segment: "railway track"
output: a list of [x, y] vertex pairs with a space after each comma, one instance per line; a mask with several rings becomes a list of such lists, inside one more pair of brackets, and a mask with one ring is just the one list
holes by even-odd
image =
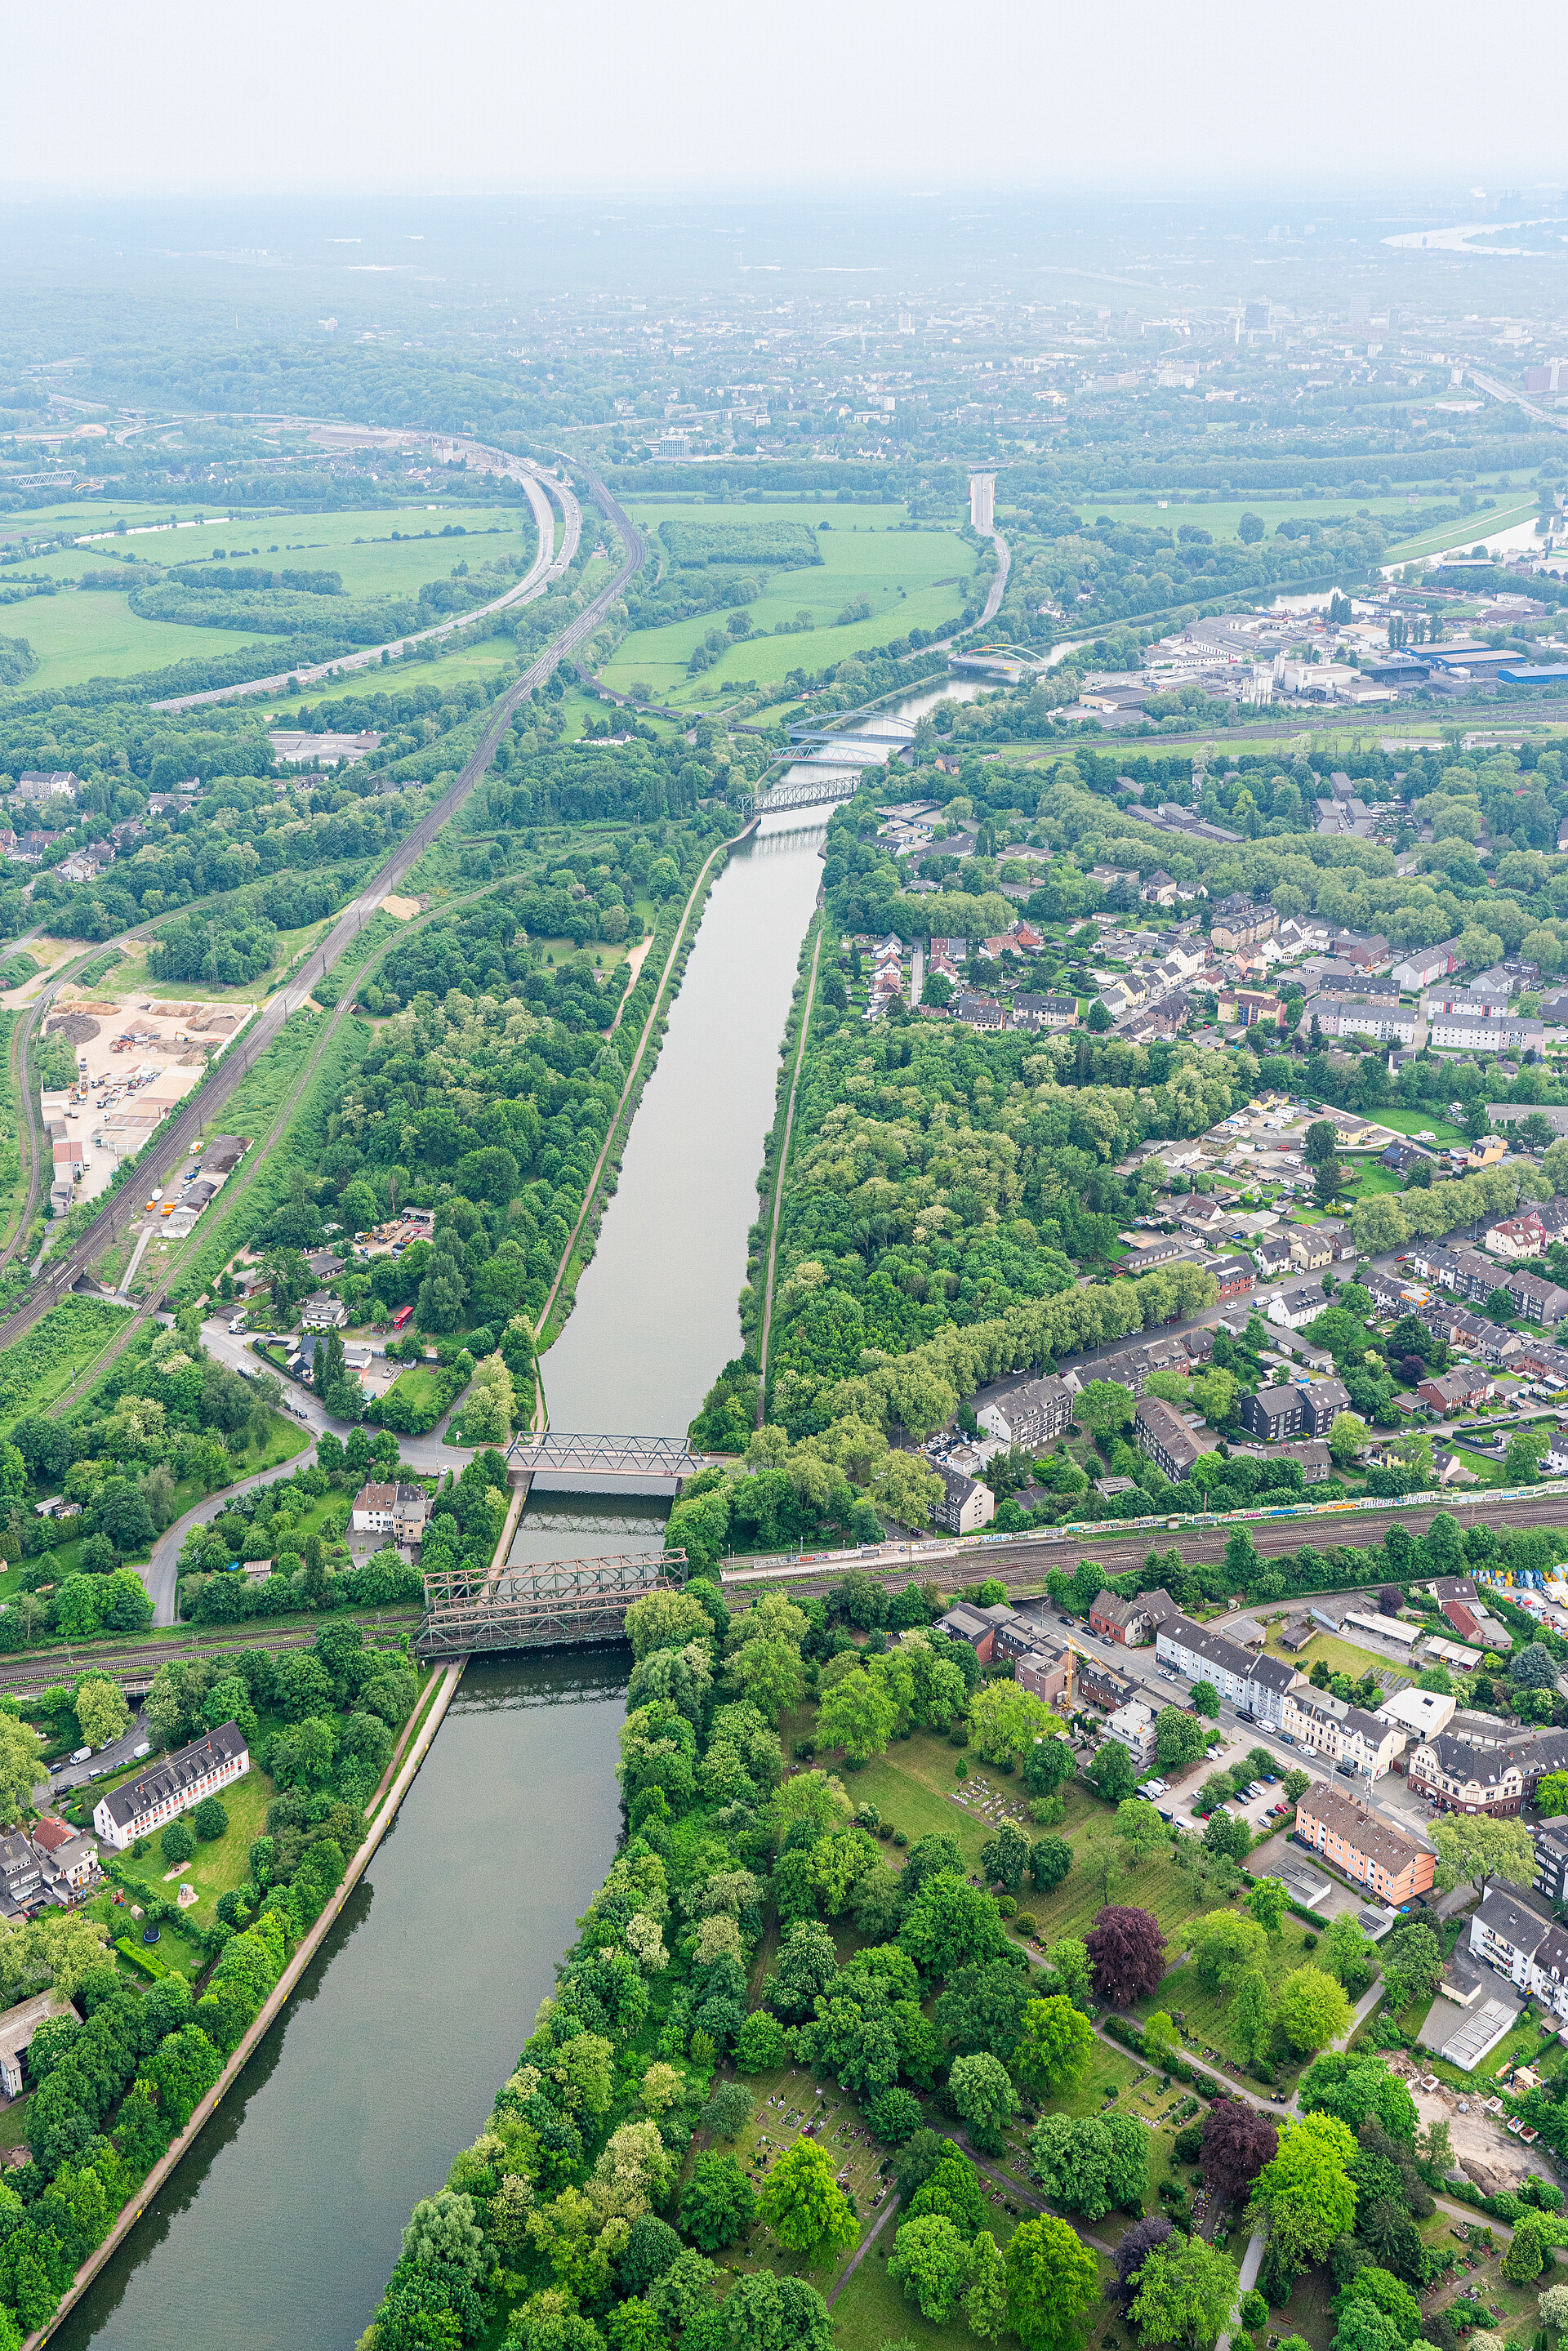
[[[15, 1343], [87, 1274], [91, 1266], [136, 1217], [139, 1193], [164, 1182], [298, 1009], [454, 817], [486, 772], [516, 709], [595, 631], [622, 590], [639, 572], [646, 553], [641, 535], [600, 479], [585, 467], [594, 499], [626, 549], [626, 560], [584, 609], [559, 632], [495, 705], [478, 744], [453, 783], [393, 852], [333, 925], [326, 939], [181, 1107], [149, 1160], [137, 1168], [135, 1184], [123, 1183], [66, 1256], [36, 1284], [28, 1298], [0, 1324], [0, 1347]], [[564, 544], [553, 569], [565, 569], [580, 542], [581, 509], [570, 487], [546, 477], [563, 511]], [[33, 1010], [33, 1026], [75, 967], [66, 967]], [[41, 1151], [35, 1139], [35, 1173], [41, 1164]], [[150, 925], [140, 925], [121, 936], [132, 938]]]
[[[146, 1687], [161, 1665], [174, 1661], [231, 1655], [253, 1646], [277, 1653], [313, 1646], [319, 1629], [316, 1625], [271, 1629], [255, 1620], [242, 1626], [191, 1632], [185, 1639], [134, 1642], [123, 1646], [83, 1644], [0, 1656], [0, 1692], [18, 1694], [70, 1683], [84, 1672], [99, 1671], [110, 1674], [129, 1688]], [[349, 1621], [361, 1626], [369, 1646], [401, 1646], [399, 1632], [414, 1630], [417, 1615], [395, 1618], [386, 1612], [333, 1614], [322, 1622]]]

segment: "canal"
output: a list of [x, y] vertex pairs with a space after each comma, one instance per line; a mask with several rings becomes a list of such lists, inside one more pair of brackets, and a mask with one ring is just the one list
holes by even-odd
[[[350, 2351], [371, 2318], [413, 2203], [441, 2187], [453, 2153], [474, 2138], [517, 2055], [559, 1957], [613, 1854], [619, 1818], [615, 1762], [629, 1656], [616, 1652], [473, 1662], [396, 1821], [286, 2011], [172, 2179], [51, 2341], [63, 2351], [206, 2351], [214, 2340], [261, 2351]], [[717, 1371], [740, 1350], [739, 1295], [800, 947], [818, 896], [826, 808], [767, 818], [716, 882], [575, 1309], [541, 1367], [553, 1427], [681, 1437]], [[667, 1499], [547, 1493], [537, 1484], [510, 1554], [517, 1562], [661, 1550]], [[896, 714], [916, 718], [939, 697], [931, 690]]]
[[395, 2262], [411, 2205], [442, 2187], [450, 2158], [476, 2136], [527, 2036], [579, 1917], [612, 1859], [619, 1823], [615, 1764], [629, 1656], [617, 1651], [474, 1662], [392, 1826], [287, 2008], [172, 2180], [51, 2340], [58, 2351], [200, 2351], [241, 2343], [252, 2351], [353, 2351]]

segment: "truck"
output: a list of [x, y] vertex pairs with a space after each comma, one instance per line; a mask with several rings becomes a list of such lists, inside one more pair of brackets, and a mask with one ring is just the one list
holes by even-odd
[[401, 1331], [406, 1326], [413, 1317], [414, 1307], [412, 1301], [399, 1309], [392, 1318], [392, 1327], [394, 1331]]

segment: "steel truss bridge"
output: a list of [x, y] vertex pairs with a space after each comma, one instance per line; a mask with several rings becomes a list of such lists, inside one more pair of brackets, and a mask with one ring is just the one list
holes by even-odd
[[531, 1479], [536, 1474], [568, 1479], [575, 1475], [642, 1481], [665, 1481], [676, 1485], [707, 1465], [706, 1457], [693, 1453], [683, 1440], [612, 1434], [575, 1434], [549, 1431], [517, 1435], [507, 1451], [507, 1466], [515, 1480]]
[[758, 796], [754, 805], [758, 814], [764, 815], [778, 810], [846, 800], [853, 797], [859, 787], [860, 768], [848, 769], [829, 768], [819, 776], [802, 778], [779, 785]]
[[414, 1645], [420, 1657], [434, 1661], [479, 1653], [597, 1645], [623, 1639], [627, 1608], [656, 1590], [674, 1588], [665, 1567], [684, 1565], [685, 1553], [580, 1559], [507, 1568], [486, 1574], [465, 1570], [434, 1572], [424, 1576], [425, 1614]]

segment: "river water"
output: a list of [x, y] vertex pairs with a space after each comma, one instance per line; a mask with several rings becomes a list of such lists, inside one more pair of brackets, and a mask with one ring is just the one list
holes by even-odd
[[59, 2351], [199, 2351], [244, 2345], [246, 2351], [352, 2351], [380, 2300], [412, 2203], [442, 2187], [451, 2157], [476, 2136], [526, 2039], [559, 1956], [613, 1855], [620, 1814], [614, 1771], [628, 1656], [618, 1651], [473, 1661], [395, 1822], [286, 2011], [172, 2180], [51, 2340]]
[[[351, 2351], [373, 2313], [413, 2201], [441, 2187], [452, 2155], [475, 2137], [518, 2053], [561, 1951], [613, 1854], [619, 1814], [614, 1769], [628, 1657], [617, 1651], [473, 1661], [395, 1823], [284, 2014], [172, 2181], [51, 2341], [64, 2351], [202, 2351], [243, 2341], [248, 2351]], [[714, 887], [574, 1311], [542, 1368], [554, 1427], [682, 1437], [717, 1370], [740, 1350], [739, 1294], [800, 946], [819, 892], [826, 808], [770, 817], [731, 857]], [[660, 1550], [667, 1499], [542, 1494], [536, 1489], [511, 1552], [517, 1562]], [[915, 719], [940, 697], [934, 688], [898, 707]], [[955, 699], [978, 690], [955, 680]]]

